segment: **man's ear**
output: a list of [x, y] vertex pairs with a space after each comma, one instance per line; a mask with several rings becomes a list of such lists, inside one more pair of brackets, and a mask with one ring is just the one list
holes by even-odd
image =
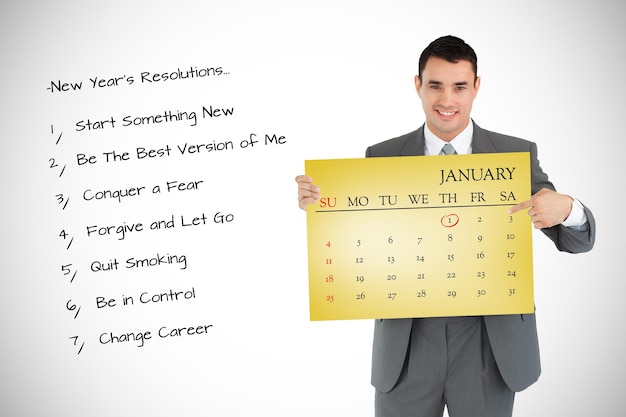
[[419, 76], [417, 75], [415, 75], [414, 80], [416, 91], [419, 97], [421, 98], [421, 91], [420, 93], [421, 85], [421, 81]]

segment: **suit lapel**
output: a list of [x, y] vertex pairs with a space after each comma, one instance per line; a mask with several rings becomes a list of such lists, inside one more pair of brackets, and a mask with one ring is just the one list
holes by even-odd
[[416, 130], [410, 135], [408, 135], [407, 139], [399, 154], [402, 156], [421, 156], [425, 155], [425, 146], [424, 127], [423, 125]]
[[493, 153], [498, 152], [485, 131], [472, 121], [474, 130], [473, 134], [472, 143], [472, 153], [476, 154], [481, 153]]

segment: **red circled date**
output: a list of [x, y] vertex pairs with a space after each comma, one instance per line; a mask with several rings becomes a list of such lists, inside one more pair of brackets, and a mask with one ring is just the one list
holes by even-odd
[[452, 227], [456, 226], [459, 222], [460, 219], [458, 215], [453, 213], [454, 214], [447, 214], [442, 217], [440, 221], [443, 226], [446, 227]]

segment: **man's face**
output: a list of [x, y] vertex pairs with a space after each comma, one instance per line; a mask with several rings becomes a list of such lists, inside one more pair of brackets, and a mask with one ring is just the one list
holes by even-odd
[[441, 58], [431, 57], [427, 62], [423, 71], [421, 82], [418, 76], [415, 77], [415, 85], [425, 113], [427, 126], [437, 136], [445, 141], [449, 141], [458, 135], [469, 123], [472, 104], [480, 85], [480, 78], [476, 79], [471, 63], [463, 60], [456, 63], [451, 63]]

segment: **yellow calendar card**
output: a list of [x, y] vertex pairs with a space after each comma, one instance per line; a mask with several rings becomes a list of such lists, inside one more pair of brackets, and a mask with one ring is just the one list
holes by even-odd
[[365, 158], [305, 161], [305, 171], [321, 189], [321, 199], [307, 207], [307, 221], [310, 315], [312, 320], [460, 316], [533, 313], [534, 307], [532, 249], [532, 225], [525, 211], [509, 215], [508, 208], [530, 198], [530, 158], [528, 152], [460, 155]]

